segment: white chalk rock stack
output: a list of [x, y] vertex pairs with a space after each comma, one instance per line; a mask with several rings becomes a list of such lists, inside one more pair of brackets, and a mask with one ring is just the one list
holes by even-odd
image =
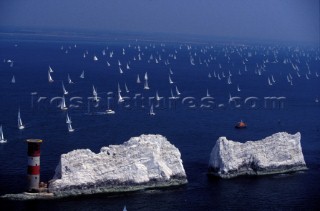
[[49, 191], [57, 196], [61, 196], [110, 192], [116, 192], [131, 191], [148, 188], [172, 186], [186, 184], [187, 182], [186, 174], [183, 166], [180, 151], [164, 137], [160, 135], [142, 135], [138, 137], [133, 137], [128, 141], [121, 145], [111, 145], [107, 147], [102, 147], [100, 153], [96, 154], [88, 149], [75, 150], [61, 156], [60, 162], [56, 169], [55, 174], [49, 185]]
[[307, 169], [300, 142], [301, 136], [299, 132], [293, 135], [284, 132], [280, 132], [261, 140], [255, 141], [249, 141], [242, 143], [229, 140], [225, 137], [220, 137], [217, 141], [211, 153], [209, 163], [209, 173], [222, 178], [230, 178], [242, 175], [260, 175], [282, 173], [304, 170]]

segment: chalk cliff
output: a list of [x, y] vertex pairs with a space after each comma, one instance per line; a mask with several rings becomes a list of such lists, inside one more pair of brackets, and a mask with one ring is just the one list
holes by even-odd
[[88, 149], [84, 149], [74, 150], [66, 154], [61, 155], [60, 162], [56, 168], [55, 174], [49, 185], [49, 191], [57, 196], [61, 196], [110, 192], [132, 191], [146, 188], [161, 187], [185, 184], [187, 181], [186, 174], [182, 163], [180, 151], [164, 137], [160, 135], [142, 135], [138, 137], [133, 137], [128, 141], [121, 145], [111, 145], [107, 147], [102, 147], [100, 153], [96, 154]]
[[220, 137], [217, 141], [210, 155], [209, 166], [209, 173], [223, 178], [230, 178], [242, 175], [259, 175], [281, 173], [303, 170], [307, 169], [300, 142], [301, 136], [299, 132], [293, 135], [284, 132], [280, 132], [261, 140], [255, 141], [249, 141], [242, 143], [229, 140], [225, 137]]

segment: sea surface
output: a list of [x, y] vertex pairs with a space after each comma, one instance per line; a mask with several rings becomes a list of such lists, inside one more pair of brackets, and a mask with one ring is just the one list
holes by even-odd
[[[291, 209], [316, 209], [320, 199], [320, 104], [317, 100], [320, 96], [320, 47], [291, 45], [246, 43], [235, 44], [208, 42], [168, 42], [164, 40], [122, 39], [109, 39], [105, 41], [92, 39], [76, 40], [52, 37], [37, 39], [14, 36], [1, 36], [0, 47], [0, 120], [7, 143], [0, 145], [0, 194], [24, 192], [26, 186], [27, 158], [27, 148], [26, 139], [37, 138], [44, 140], [41, 149], [41, 181], [49, 181], [53, 176], [61, 154], [77, 149], [87, 148], [99, 153], [100, 147], [112, 144], [121, 144], [134, 136], [145, 134], [160, 134], [164, 136], [181, 151], [183, 163], [186, 171], [189, 183], [182, 187], [117, 194], [104, 194], [67, 198], [59, 200], [18, 202], [0, 201], [1, 207], [6, 206], [10, 209], [27, 210], [122, 210], [125, 205], [128, 210], [212, 210], [221, 209], [250, 210]], [[283, 131], [290, 133], [301, 133], [301, 143], [308, 171], [298, 173], [256, 177], [241, 177], [227, 180], [207, 177], [207, 170], [210, 153], [218, 137], [225, 136], [229, 139], [242, 142], [262, 139], [274, 133]], [[65, 97], [68, 110], [62, 111], [59, 106], [63, 94], [62, 81], [68, 93]], [[22, 130], [17, 129], [17, 115], [20, 107], [22, 121], [26, 128]], [[66, 113], [71, 117], [74, 132], [68, 132], [66, 121]], [[249, 126], [241, 131], [233, 127], [242, 119]], [[100, 99], [98, 104], [92, 100], [94, 86]], [[118, 104], [118, 85], [121, 90], [121, 96], [126, 97], [124, 102]], [[55, 82], [48, 83], [48, 75], [49, 65], [53, 71], [51, 75]], [[115, 111], [115, 115], [106, 115], [109, 100], [109, 107]], [[144, 89], [145, 77], [146, 72], [150, 89]], [[156, 114], [150, 117], [149, 112], [152, 103]], [[155, 99], [157, 90], [162, 100], [158, 103]], [[136, 83], [138, 74], [142, 83]], [[68, 74], [73, 83], [68, 84]], [[269, 101], [270, 96], [275, 99], [274, 103]], [[171, 90], [174, 96], [180, 98], [172, 99]], [[125, 84], [130, 91], [126, 93]], [[176, 86], [181, 94], [177, 95]], [[169, 75], [173, 83], [169, 84]], [[94, 62], [94, 55], [99, 59]], [[15, 83], [11, 83], [14, 75]], [[85, 76], [80, 78], [83, 71]]]

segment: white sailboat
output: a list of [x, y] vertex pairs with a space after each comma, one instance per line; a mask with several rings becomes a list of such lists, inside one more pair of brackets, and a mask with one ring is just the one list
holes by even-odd
[[232, 84], [230, 75], [228, 78], [228, 82], [226, 83], [231, 84]]
[[3, 132], [2, 125], [0, 125], [0, 143], [7, 143], [7, 141], [4, 137]]
[[123, 74], [123, 71], [119, 65], [119, 70], [120, 74]]
[[240, 92], [241, 91], [239, 87], [239, 85], [237, 85], [237, 91]]
[[169, 74], [169, 83], [172, 84], [173, 84], [173, 82]]
[[148, 80], [148, 78], [147, 71], [144, 76], [144, 79], [147, 80]]
[[149, 116], [150, 115], [155, 115], [154, 111], [153, 110], [153, 103], [150, 108]]
[[18, 129], [22, 130], [22, 129], [26, 128], [25, 127], [22, 122], [20, 112], [20, 108], [18, 111]]
[[52, 73], [54, 72], [52, 68], [49, 66], [49, 72]]
[[268, 79], [268, 85], [271, 86], [273, 85], [272, 82], [271, 83], [269, 76]]
[[156, 100], [159, 101], [161, 100], [161, 96], [160, 98], [157, 90], [156, 95]]
[[73, 84], [72, 80], [71, 79], [69, 73], [68, 76], [68, 82], [69, 84]]
[[171, 90], [171, 99], [175, 99], [178, 98], [174, 96], [172, 89]]
[[298, 71], [296, 73], [299, 78], [301, 77], [301, 76]]
[[176, 91], [177, 95], [181, 95], [181, 94], [178, 89], [176, 85]]
[[66, 117], [66, 122], [67, 124], [71, 124], [72, 123], [71, 119], [68, 114], [67, 112]]
[[128, 88], [127, 87], [126, 82], [125, 84], [125, 88], [127, 93], [129, 93], [130, 92]]
[[118, 92], [122, 92], [120, 86], [118, 82]]
[[62, 86], [63, 94], [66, 95], [68, 94], [68, 92], [65, 88], [63, 81], [62, 82]]
[[210, 97], [210, 94], [208, 88], [207, 90], [206, 97]]
[[84, 71], [85, 70], [83, 70], [80, 76], [81, 79], [82, 77], [82, 80], [85, 76], [84, 73], [85, 75]]
[[118, 103], [124, 102], [124, 100], [121, 95], [119, 91], [118, 93]]
[[141, 83], [141, 81], [138, 73], [137, 77], [137, 81], [135, 82], [140, 83]]
[[149, 90], [150, 89], [148, 85], [148, 80], [145, 80], [144, 87], [144, 89]]
[[13, 75], [11, 82], [12, 83], [16, 83], [15, 76]]
[[106, 111], [107, 114], [115, 114], [115, 110], [114, 112], [111, 108], [110, 110], [109, 101], [108, 99], [108, 109]]
[[73, 130], [71, 123], [67, 123], [69, 133], [70, 132], [74, 132], [74, 128]]
[[96, 55], [94, 55], [93, 59], [94, 61], [98, 61], [98, 59]]
[[94, 86], [93, 87], [93, 94], [94, 100], [95, 102], [99, 102], [99, 100], [97, 92]]
[[63, 95], [60, 106], [61, 111], [62, 110], [67, 110], [68, 109], [66, 105], [65, 98]]
[[228, 100], [229, 103], [233, 101], [233, 98], [231, 94], [229, 92], [229, 102]]
[[54, 81], [51, 76], [50, 73], [50, 71], [48, 71], [48, 80], [50, 83], [54, 82]]

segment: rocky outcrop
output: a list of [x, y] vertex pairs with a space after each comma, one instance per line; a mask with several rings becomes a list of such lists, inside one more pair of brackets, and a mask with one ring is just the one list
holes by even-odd
[[229, 140], [225, 137], [220, 137], [217, 141], [211, 153], [209, 163], [209, 174], [210, 174], [224, 178], [230, 178], [242, 175], [260, 175], [282, 173], [303, 170], [307, 169], [300, 142], [301, 136], [299, 132], [293, 135], [284, 132], [280, 132], [261, 140], [255, 141], [249, 141], [242, 143]]
[[0, 198], [4, 199], [13, 200], [19, 200], [23, 201], [28, 200], [44, 200], [55, 199], [54, 194], [50, 193], [33, 193], [23, 192], [25, 193], [12, 194], [8, 194], [1, 196], [0, 197]]
[[100, 153], [96, 154], [88, 149], [75, 150], [61, 156], [60, 162], [56, 169], [54, 177], [49, 183], [49, 192], [57, 196], [63, 196], [109, 192], [115, 192], [132, 191], [147, 188], [163, 187], [168, 186], [179, 185], [187, 183], [185, 171], [182, 164], [181, 155], [178, 149], [174, 146], [164, 137], [160, 135], [142, 135], [139, 137], [133, 137], [128, 141], [121, 145], [111, 145], [107, 147], [102, 147]]

